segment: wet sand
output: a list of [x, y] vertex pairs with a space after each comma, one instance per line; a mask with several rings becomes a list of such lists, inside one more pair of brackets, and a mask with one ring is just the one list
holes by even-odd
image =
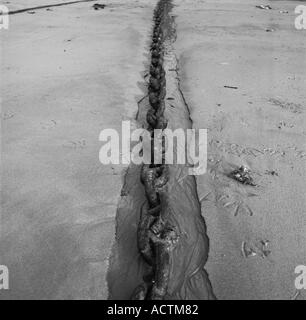
[[[208, 128], [208, 148], [209, 170], [206, 175], [197, 177], [199, 197], [202, 201], [202, 213], [206, 221], [210, 245], [207, 268], [217, 299], [290, 299], [296, 295], [294, 270], [297, 265], [305, 264], [306, 250], [305, 183], [306, 179], [305, 111], [306, 57], [305, 32], [294, 29], [294, 8], [302, 2], [294, 1], [191, 1], [175, 0], [175, 11], [178, 37], [175, 46], [180, 63], [180, 74], [183, 93], [191, 111], [194, 128]], [[242, 165], [251, 169], [257, 187], [245, 186], [227, 177], [228, 172]], [[262, 10], [254, 7], [262, 3], [271, 5], [272, 10]], [[296, 299], [306, 299], [302, 289]], [[289, 13], [280, 13], [281, 9]], [[266, 29], [275, 30], [269, 33]], [[242, 255], [242, 244], [245, 250]]]
[[[165, 165], [158, 168], [169, 173], [164, 186], [159, 188], [150, 183], [152, 175], [147, 175], [143, 172], [149, 172], [150, 167], [139, 165], [131, 165], [127, 172], [121, 199], [118, 209], [116, 222], [116, 241], [112, 251], [108, 276], [110, 299], [118, 300], [135, 298], [148, 299], [181, 300], [214, 300], [215, 296], [205, 268], [209, 250], [209, 240], [207, 236], [205, 220], [201, 214], [201, 208], [196, 188], [195, 177], [189, 174], [188, 164], [177, 164], [175, 159], [174, 164]], [[146, 95], [139, 105], [138, 122], [142, 127], [147, 128], [146, 116], [148, 112], [157, 108], [156, 118], [167, 122], [167, 128], [172, 130], [181, 129], [187, 130], [191, 128], [190, 114], [179, 87], [179, 81], [177, 71], [178, 66], [173, 46], [176, 35], [171, 3], [165, 1], [166, 5], [158, 15], [163, 17], [162, 27], [163, 41], [158, 47], [164, 59], [159, 63], [165, 73], [165, 81], [159, 79], [162, 89], [156, 90], [149, 87], [148, 92], [149, 96], [156, 93], [160, 95], [165, 87], [165, 95], [161, 100], [165, 103], [163, 108], [161, 101], [157, 107]], [[152, 63], [150, 70], [151, 76], [144, 77], [146, 82], [157, 78], [152, 75]], [[173, 158], [177, 159], [177, 146], [173, 147]], [[153, 123], [151, 128], [162, 128], [161, 124]], [[149, 213], [149, 209], [156, 210], [154, 214]], [[153, 150], [155, 158], [158, 147]], [[153, 43], [160, 43], [156, 38]], [[158, 133], [154, 131], [154, 138]], [[141, 183], [140, 175], [144, 183]], [[162, 6], [162, 1], [158, 3]]]

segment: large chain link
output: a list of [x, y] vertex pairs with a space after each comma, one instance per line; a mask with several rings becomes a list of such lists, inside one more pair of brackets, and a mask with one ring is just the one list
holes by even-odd
[[[144, 186], [147, 201], [143, 206], [141, 210], [137, 236], [139, 253], [148, 265], [150, 270], [149, 274], [144, 276], [144, 283], [139, 285], [135, 290], [132, 296], [133, 300], [143, 300], [147, 299], [156, 300], [160, 300], [164, 298], [166, 294], [168, 285], [171, 267], [171, 261], [170, 256], [178, 239], [177, 233], [164, 216], [160, 197], [160, 193], [165, 191], [166, 186], [169, 179], [169, 167], [164, 163], [165, 148], [165, 144], [162, 144], [162, 164], [144, 164], [141, 171], [141, 181]], [[165, 38], [164, 32], [168, 9], [171, 0], [160, 0], [154, 12], [154, 26], [152, 38], [150, 75], [149, 86], [149, 101], [151, 108], [147, 113], [146, 119], [151, 133], [151, 140], [154, 141], [154, 129], [159, 129], [164, 130], [167, 126], [167, 120], [164, 116], [166, 89], [166, 82], [165, 71], [163, 67], [164, 57], [164, 51], [163, 42]], [[151, 159], [154, 159], [154, 148], [152, 148], [152, 154]]]

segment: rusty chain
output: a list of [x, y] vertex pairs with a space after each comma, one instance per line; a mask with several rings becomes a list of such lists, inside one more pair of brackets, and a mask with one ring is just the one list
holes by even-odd
[[[162, 145], [162, 164], [144, 164], [141, 171], [141, 181], [144, 186], [147, 201], [143, 206], [141, 210], [137, 234], [138, 248], [141, 255], [144, 260], [148, 265], [150, 270], [148, 274], [143, 277], [144, 283], [140, 284], [135, 290], [132, 296], [132, 300], [163, 300], [166, 294], [169, 280], [171, 265], [170, 256], [178, 239], [177, 233], [164, 216], [160, 195], [165, 190], [169, 177], [169, 167], [164, 163], [165, 147], [165, 144]], [[146, 118], [151, 134], [151, 141], [154, 141], [154, 129], [159, 129], [164, 130], [167, 126], [168, 120], [164, 117], [166, 88], [166, 75], [163, 67], [164, 59], [164, 49], [163, 42], [165, 38], [165, 25], [171, 0], [160, 0], [158, 3], [154, 12], [154, 26], [152, 35], [150, 77], [148, 89], [149, 97], [149, 102], [151, 107], [147, 113]], [[152, 151], [151, 159], [154, 159], [154, 147]]]

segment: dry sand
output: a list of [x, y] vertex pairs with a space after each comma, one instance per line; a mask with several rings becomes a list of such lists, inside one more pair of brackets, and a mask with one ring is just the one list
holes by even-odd
[[[35, 14], [23, 13], [10, 16], [10, 29], [1, 31], [1, 92], [2, 102], [1, 125], [2, 151], [1, 178], [2, 190], [1, 219], [0, 264], [8, 265], [10, 272], [10, 291], [0, 293], [4, 298], [51, 299], [104, 299], [108, 296], [105, 280], [110, 250], [115, 233], [114, 222], [118, 200], [122, 184], [123, 166], [104, 166], [98, 161], [99, 150], [102, 144], [98, 139], [101, 130], [107, 128], [121, 129], [121, 120], [134, 119], [137, 111], [137, 102], [143, 95], [143, 89], [137, 85], [142, 80], [147, 42], [155, 3], [146, 1], [116, 1], [103, 10], [94, 11], [91, 3], [83, 3], [44, 10], [36, 10]], [[25, 8], [25, 1], [11, 1], [11, 8]], [[27, 1], [26, 6], [43, 5], [42, 1]], [[43, 1], [48, 4], [56, 1]]]
[[[295, 295], [294, 272], [295, 267], [306, 263], [306, 240], [305, 189], [306, 173], [305, 169], [306, 151], [305, 139], [306, 85], [306, 31], [297, 31], [294, 27], [294, 8], [302, 2], [292, 1], [271, 1], [235, 0], [185, 1], [175, 0], [175, 11], [178, 37], [175, 45], [181, 68], [180, 73], [183, 92], [191, 110], [191, 117], [195, 128], [208, 128], [208, 143], [209, 173], [197, 178], [199, 197], [203, 198], [202, 212], [207, 224], [210, 241], [210, 252], [207, 268], [216, 296], [220, 299], [289, 299]], [[252, 171], [257, 187], [243, 186], [227, 177], [228, 172], [242, 164]], [[241, 250], [243, 241], [256, 252], [255, 256], [243, 257]], [[254, 7], [261, 3], [270, 5], [274, 10], [262, 10]], [[302, 290], [297, 299], [306, 299], [306, 294]], [[239, 89], [230, 89], [223, 86], [235, 86]], [[270, 27], [275, 32], [265, 32]], [[289, 14], [279, 13], [287, 10]]]

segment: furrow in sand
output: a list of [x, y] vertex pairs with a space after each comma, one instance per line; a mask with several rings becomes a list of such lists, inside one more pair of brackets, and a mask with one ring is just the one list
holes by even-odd
[[[189, 166], [180, 164], [169, 165], [169, 179], [166, 194], [167, 202], [161, 202], [164, 206], [163, 211], [169, 223], [178, 231], [179, 239], [171, 255], [171, 268], [167, 291], [164, 299], [180, 299], [184, 300], [197, 299], [215, 299], [208, 275], [204, 268], [206, 262], [208, 258], [209, 242], [207, 235], [205, 222], [201, 212], [201, 207], [197, 192], [195, 177], [189, 174]], [[148, 266], [137, 249], [137, 230], [141, 210], [146, 201], [144, 188], [140, 181], [141, 166], [131, 164], [127, 171], [117, 212], [116, 223], [116, 239], [113, 247], [108, 275], [109, 299], [130, 299], [136, 286], [143, 282], [143, 277], [147, 274]], [[171, 14], [171, 6], [165, 6], [167, 9], [163, 32], [166, 36], [163, 42], [164, 52], [164, 60], [163, 67], [166, 73], [166, 91], [164, 116], [168, 121], [168, 128], [173, 130], [178, 129], [192, 129], [192, 124], [188, 106], [180, 88], [178, 69], [178, 60], [173, 49], [173, 43], [176, 39], [175, 26], [175, 19]], [[139, 111], [137, 115], [137, 120], [141, 126], [146, 128], [146, 114], [150, 107], [147, 96], [139, 102]], [[174, 159], [176, 159], [176, 151], [174, 147]]]

